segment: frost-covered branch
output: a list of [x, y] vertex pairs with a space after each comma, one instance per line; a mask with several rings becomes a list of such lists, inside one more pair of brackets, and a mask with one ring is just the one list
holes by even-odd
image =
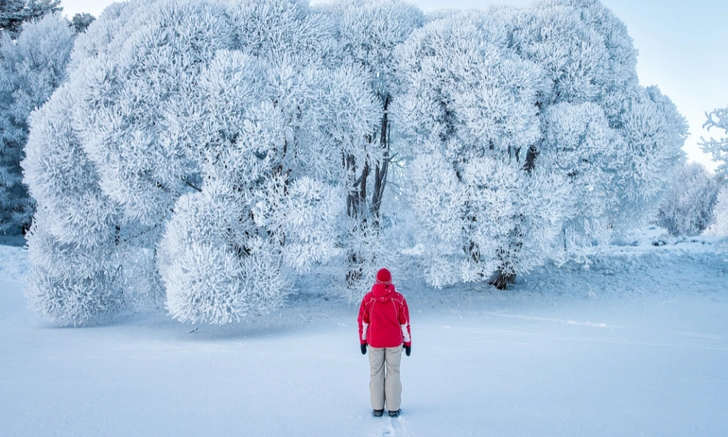
[[[712, 155], [712, 160], [719, 164], [716, 171], [721, 174], [728, 175], [728, 136], [718, 139], [712, 138], [706, 139], [703, 138], [700, 144], [703, 151]], [[713, 128], [723, 130], [724, 133], [728, 133], [728, 108], [719, 108], [710, 113], [706, 113], [707, 120], [703, 128], [709, 130]]]

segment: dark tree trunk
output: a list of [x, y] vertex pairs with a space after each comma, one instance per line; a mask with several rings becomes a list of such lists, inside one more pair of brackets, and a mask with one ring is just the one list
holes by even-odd
[[506, 290], [509, 284], [515, 283], [516, 275], [512, 274], [503, 273], [502, 271], [498, 271], [494, 276], [495, 277], [488, 282], [495, 287], [500, 290]]
[[[382, 150], [382, 160], [375, 163], [373, 172], [369, 161], [365, 160], [361, 173], [358, 173], [355, 156], [351, 155], [345, 156], [344, 163], [348, 176], [347, 214], [354, 224], [350, 230], [351, 234], [360, 233], [365, 237], [372, 233], [377, 233], [380, 225], [381, 211], [381, 205], [386, 187], [390, 157], [390, 139], [388, 113], [387, 114], [390, 97], [386, 96], [383, 101], [383, 114], [381, 125], [376, 133], [367, 139], [372, 146], [378, 145]], [[361, 279], [363, 272], [363, 266], [366, 261], [362, 254], [352, 249], [348, 255], [349, 268], [346, 277], [347, 286], [351, 288]], [[374, 175], [373, 188], [370, 200], [367, 185], [370, 175]]]
[[[369, 165], [365, 162], [361, 175], [358, 174], [356, 159], [353, 155], [348, 155], [345, 159], [348, 180], [347, 209], [347, 214], [351, 221], [352, 225], [348, 232], [353, 235], [363, 231], [366, 225], [366, 215], [364, 209], [366, 202], [366, 186], [369, 170]], [[347, 255], [348, 267], [345, 280], [348, 288], [352, 288], [358, 283], [361, 278], [363, 271], [363, 261], [361, 256], [355, 249], [351, 249]]]
[[375, 170], [375, 175], [374, 192], [372, 196], [372, 202], [371, 207], [372, 216], [375, 221], [375, 226], [378, 227], [379, 223], [381, 204], [384, 194], [386, 186], [388, 171], [390, 156], [390, 139], [388, 115], [388, 107], [390, 100], [388, 95], [384, 101], [384, 111], [380, 130], [379, 141], [380, 148], [383, 150], [383, 159], [381, 163], [377, 163]]
[[363, 272], [362, 261], [358, 254], [355, 251], [351, 251], [348, 256], [348, 261], [349, 267], [346, 276], [346, 283], [348, 288], [353, 288], [361, 279]]
[[498, 269], [491, 277], [488, 283], [500, 290], [506, 290], [509, 285], [515, 283], [516, 274], [512, 273], [513, 271], [512, 265], [509, 260], [505, 259], [505, 249], [498, 249], [498, 258], [500, 262]]

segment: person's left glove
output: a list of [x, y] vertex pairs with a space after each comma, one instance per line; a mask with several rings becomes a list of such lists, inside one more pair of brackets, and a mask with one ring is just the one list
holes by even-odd
[[366, 354], [367, 350], [367, 343], [363, 343], [359, 346], [361, 346], [361, 352], [362, 354]]
[[410, 356], [411, 352], [411, 345], [407, 346], [406, 344], [404, 347], [406, 356]]

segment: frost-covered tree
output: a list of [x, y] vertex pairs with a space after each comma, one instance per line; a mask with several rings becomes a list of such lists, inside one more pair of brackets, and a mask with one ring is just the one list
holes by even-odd
[[301, 271], [314, 262], [326, 260], [336, 252], [337, 235], [332, 230], [343, 209], [337, 184], [328, 183], [333, 177], [331, 163], [340, 158], [340, 149], [331, 147], [320, 132], [310, 132], [330, 125], [325, 113], [329, 111], [323, 94], [334, 95], [336, 86], [346, 85], [346, 74], [336, 76], [314, 69], [300, 75], [287, 65], [277, 66], [238, 52], [219, 52], [217, 58], [203, 76], [201, 83], [203, 108], [209, 115], [201, 129], [201, 138], [207, 138], [201, 167], [202, 183], [200, 191], [181, 198], [162, 241], [160, 270], [167, 286], [168, 304], [171, 313], [181, 321], [225, 323], [280, 305], [289, 284], [281, 269], [284, 265]]
[[24, 156], [24, 148], [28, 138], [30, 113], [48, 100], [53, 92], [63, 82], [74, 39], [73, 32], [69, 29], [68, 22], [59, 14], [53, 14], [37, 21], [29, 22], [24, 25], [21, 32], [13, 42], [9, 33], [4, 33], [0, 45], [0, 233], [18, 233], [29, 228], [34, 209], [33, 202], [24, 184], [20, 163]]
[[[127, 3], [106, 8], [104, 25], [81, 36], [83, 43], [74, 51], [69, 69], [69, 79], [32, 118], [31, 131], [23, 164], [26, 182], [38, 204], [28, 241], [29, 252], [34, 266], [28, 278], [27, 294], [33, 308], [45, 317], [57, 323], [78, 325], [99, 321], [132, 303], [130, 297], [138, 289], [153, 289], [158, 276], [149, 267], [154, 261], [148, 252], [154, 243], [154, 233], [132, 217], [124, 218], [124, 208], [104, 190], [103, 171], [107, 182], [110, 177], [108, 168], [118, 164], [119, 157], [100, 167], [92, 158], [99, 158], [99, 147], [116, 147], [115, 136], [128, 125], [114, 125], [113, 121], [123, 120], [123, 111], [96, 112], [94, 96], [95, 86], [119, 89], [119, 82], [105, 70], [112, 56], [122, 49], [119, 44], [114, 48], [104, 47], [106, 52], [83, 50], [90, 46], [89, 41], [98, 41], [95, 47], [104, 46], [103, 37], [108, 26], [117, 29], [135, 13], [144, 21], [149, 14], [141, 14]], [[112, 32], [122, 40], [134, 30], [126, 26], [126, 32]], [[96, 127], [112, 131], [99, 135], [91, 130]], [[134, 265], [133, 260], [147, 260], [146, 265]], [[128, 101], [115, 102], [121, 106]]]
[[659, 208], [657, 219], [657, 224], [667, 229], [672, 236], [695, 236], [703, 232], [714, 220], [714, 211], [720, 187], [719, 181], [710, 175], [702, 165], [697, 163], [692, 163], [682, 167], [675, 172], [670, 189], [665, 193]]
[[617, 121], [625, 91], [639, 87], [636, 71], [637, 52], [623, 22], [598, 0], [543, 0], [535, 3], [518, 16], [513, 32], [513, 44], [524, 56], [542, 66], [552, 84], [550, 92], [544, 97], [548, 104], [564, 102], [575, 103], [596, 102], [604, 109], [612, 128]]
[[[707, 139], [703, 139], [700, 145], [704, 152], [712, 154], [712, 160], [718, 163], [716, 171], [718, 174], [728, 175], [728, 136], [719, 139], [711, 138]], [[728, 107], [717, 109], [707, 115], [707, 120], [703, 127], [708, 130], [715, 128], [723, 130], [724, 133], [728, 133]]]
[[89, 25], [94, 21], [95, 21], [95, 17], [88, 13], [76, 13], [71, 20], [71, 23], [76, 33], [81, 33], [85, 32]]
[[579, 259], [588, 253], [591, 246], [606, 242], [625, 231], [642, 226], [654, 215], [665, 188], [670, 185], [670, 176], [676, 167], [684, 159], [682, 149], [687, 131], [686, 123], [670, 100], [661, 94], [656, 87], [637, 88], [624, 96], [623, 109], [619, 117], [619, 127], [611, 127], [605, 109], [598, 103], [558, 103], [546, 108], [542, 117], [544, 137], [540, 145], [537, 164], [556, 168], [567, 177], [572, 188], [573, 208], [562, 232], [565, 257]]
[[390, 104], [397, 96], [394, 51], [410, 34], [413, 30], [422, 26], [424, 21], [424, 14], [416, 7], [398, 0], [344, 0], [320, 6], [335, 24], [335, 34], [339, 50], [337, 60], [345, 65], [354, 65], [361, 68], [367, 79], [366, 90], [374, 95], [378, 103], [378, 122], [369, 132], [365, 132], [362, 144], [356, 148], [349, 148], [343, 158], [346, 174], [346, 190], [347, 234], [344, 244], [347, 248], [348, 270], [346, 274], [347, 285], [353, 289], [362, 289], [368, 285], [359, 283], [359, 279], [373, 277], [380, 262], [377, 258], [383, 256], [382, 250], [378, 249], [382, 214], [381, 208], [387, 184], [392, 154], [392, 128], [389, 115]]
[[719, 191], [713, 212], [714, 220], [713, 222], [705, 232], [706, 235], [725, 237], [728, 237], [728, 186], [724, 185]]
[[513, 22], [520, 11], [509, 8], [491, 8], [486, 12], [470, 11], [433, 21], [413, 34], [400, 50], [400, 70], [406, 93], [396, 106], [396, 114], [402, 130], [413, 140], [417, 155], [411, 170], [410, 198], [424, 231], [428, 255], [427, 277], [430, 283], [441, 286], [458, 281], [490, 281], [500, 288], [543, 259], [563, 220], [568, 189], [560, 176], [549, 169], [534, 169], [534, 146], [540, 138], [539, 104], [548, 86], [540, 66], [522, 58], [509, 45]]
[[[545, 143], [538, 147], [547, 155], [563, 147], [552, 140], [562, 141], [566, 148], [576, 151], [573, 157], [582, 156], [569, 164], [559, 158], [561, 168], [578, 188], [579, 178], [589, 172], [589, 181], [574, 193], [582, 193], [578, 206], [605, 202], [600, 208], [585, 216], [583, 209], [564, 229], [567, 241], [569, 231], [578, 221], [584, 238], [573, 248], [601, 240], [615, 230], [620, 232], [643, 224], [652, 217], [671, 173], [683, 160], [681, 148], [687, 135], [687, 124], [670, 100], [655, 87], [643, 88], [639, 84], [636, 72], [636, 52], [624, 24], [607, 8], [597, 0], [544, 0], [533, 5], [520, 15], [513, 33], [514, 44], [520, 53], [543, 67], [552, 86], [544, 98], [543, 109], [548, 113], [556, 110], [547, 108], [555, 104], [564, 111], [557, 125], [567, 129], [558, 133], [548, 132], [556, 126], [546, 118], [545, 129]], [[583, 202], [583, 188], [590, 188], [603, 200]], [[584, 117], [585, 136], [581, 136], [570, 118]], [[588, 130], [602, 139], [589, 138]], [[583, 108], [589, 108], [587, 116]]]
[[688, 127], [686, 121], [669, 98], [660, 93], [659, 88], [653, 87], [639, 88], [625, 99], [618, 129], [623, 139], [623, 147], [618, 150], [618, 165], [615, 175], [615, 192], [617, 200], [612, 213], [612, 227], [618, 232], [643, 226], [654, 216], [664, 192], [670, 185], [672, 173], [684, 162], [685, 157], [682, 147], [687, 137]]
[[33, 309], [45, 318], [61, 324], [85, 324], [99, 319], [124, 307], [123, 293], [118, 275], [120, 265], [117, 260], [118, 214], [114, 206], [99, 188], [97, 170], [85, 153], [72, 126], [73, 118], [72, 110], [73, 88], [66, 83], [53, 96], [33, 117], [32, 128], [23, 165], [26, 176], [25, 180], [38, 204], [32, 227], [27, 236], [30, 257], [33, 267], [28, 276], [26, 294]]
[[[139, 286], [133, 282], [135, 272], [146, 290], [165, 289], [169, 314], [183, 322], [227, 323], [263, 312], [280, 304], [291, 285], [286, 270], [304, 270], [313, 262], [324, 260], [336, 252], [335, 220], [341, 217], [343, 176], [342, 152], [358, 147], [379, 120], [374, 95], [370, 92], [362, 69], [337, 65], [330, 56], [336, 45], [329, 23], [303, 3], [287, 0], [214, 2], [160, 0], [152, 3], [139, 1], [113, 5], [80, 37], [72, 58], [69, 85], [53, 97], [60, 102], [37, 116], [37, 151], [45, 145], [61, 150], [74, 145], [74, 153], [63, 155], [93, 169], [76, 190], [63, 190], [64, 179], [50, 177], [67, 161], [47, 161], [37, 152], [26, 159], [26, 175], [41, 208], [61, 220], [44, 220], [39, 214], [28, 244], [35, 253], [74, 251], [94, 253], [99, 262], [95, 271], [76, 271], [60, 257], [52, 258], [44, 271], [30, 277], [36, 309], [49, 300], [81, 299], [73, 291], [99, 270], [108, 290], [123, 290], [102, 300], [120, 296], [125, 300], [106, 309], [120, 309]], [[86, 318], [69, 318], [58, 305], [60, 313], [49, 317], [68, 323], [90, 322], [105, 314], [97, 304], [98, 311]], [[105, 214], [93, 213], [94, 203], [64, 203], [64, 196], [83, 199], [91, 195], [109, 209]], [[68, 117], [69, 130], [43, 130], [43, 126], [60, 117]], [[48, 233], [57, 244], [40, 246], [41, 238]], [[42, 274], [60, 276], [65, 281], [45, 282]], [[75, 215], [66, 218], [66, 204], [73, 204]], [[77, 228], [87, 227], [85, 236], [79, 236]]]
[[61, 0], [0, 0], [0, 30], [5, 31], [13, 38], [20, 32], [24, 23], [39, 19], [49, 14], [59, 13], [64, 9], [60, 6]]
[[[226, 22], [223, 7], [193, 2], [132, 2], [108, 7], [97, 24], [81, 35], [70, 66], [69, 81], [34, 118], [27, 158], [24, 162], [26, 179], [39, 208], [28, 244], [36, 262], [28, 287], [34, 307], [51, 319], [63, 323], [83, 324], [95, 321], [129, 304], [127, 297], [138, 288], [160, 289], [160, 279], [154, 268], [154, 251], [164, 226], [178, 198], [189, 189], [187, 175], [195, 172], [184, 143], [172, 143], [164, 128], [164, 113], [168, 106], [187, 99], [201, 70], [217, 49], [232, 41], [232, 29]], [[96, 260], [84, 269], [79, 268], [66, 253], [86, 254]], [[125, 268], [132, 257], [147, 259], [147, 265]], [[72, 303], [86, 310], [75, 314]], [[151, 273], [147, 275], [134, 275], [136, 269]], [[78, 294], [79, 289], [87, 289], [87, 294]]]
[[[329, 59], [335, 44], [329, 23], [320, 15], [295, 2], [242, 2], [231, 16], [247, 32], [237, 38], [244, 43], [237, 52], [220, 52], [201, 80], [201, 107], [206, 114], [198, 131], [204, 153], [202, 171], [203, 184], [199, 193], [191, 195], [199, 201], [206, 201], [206, 183], [230, 203], [230, 213], [211, 225], [223, 230], [231, 229], [227, 247], [218, 246], [215, 250], [235, 255], [239, 260], [239, 272], [222, 275], [239, 286], [232, 295], [240, 298], [226, 313], [203, 316], [192, 306], [172, 308], [170, 282], [167, 278], [170, 311], [183, 321], [209, 321], [219, 324], [251, 314], [250, 302], [262, 302], [251, 309], [260, 311], [280, 303], [289, 286], [281, 268], [306, 269], [311, 263], [325, 260], [335, 253], [337, 241], [336, 221], [341, 219], [344, 173], [341, 157], [347, 154], [365, 155], [365, 135], [373, 130], [379, 116], [374, 99], [361, 68], [335, 66]], [[218, 282], [214, 259], [198, 258], [202, 264], [184, 276], [173, 268], [183, 260], [174, 251], [165, 249], [171, 268], [162, 267], [162, 276], [174, 280], [201, 273]], [[178, 240], [171, 226], [176, 223], [174, 218], [162, 244], [189, 252], [189, 243]], [[175, 287], [181, 294], [205, 293], [213, 299], [209, 289], [186, 286]], [[252, 38], [251, 29], [268, 32], [268, 37]], [[193, 227], [197, 227], [193, 214], [184, 219]], [[200, 233], [198, 245], [210, 239]]]
[[544, 135], [540, 145], [537, 163], [538, 167], [549, 168], [565, 176], [571, 189], [569, 208], [569, 218], [564, 224], [559, 241], [563, 248], [556, 257], [563, 261], [572, 257], [579, 258], [587, 254], [590, 247], [608, 242], [611, 236], [611, 211], [616, 203], [614, 181], [618, 165], [618, 157], [623, 141], [618, 132], [609, 127], [607, 118], [599, 105], [590, 102], [577, 104], [562, 102], [550, 106], [541, 114], [542, 128]]
[[[440, 14], [407, 40], [400, 55], [407, 97], [396, 105], [396, 115], [418, 153], [435, 155], [428, 158], [416, 158], [412, 167], [410, 194], [425, 230], [432, 216], [442, 217], [448, 214], [431, 212], [436, 205], [456, 206], [453, 214], [469, 217], [469, 205], [479, 204], [475, 199], [461, 200], [467, 207], [457, 206], [457, 198], [475, 190], [456, 190], [458, 195], [444, 201], [445, 192], [437, 194], [437, 186], [451, 187], [451, 176], [426, 176], [449, 161], [457, 181], [468, 186], [465, 169], [484, 157], [496, 160], [479, 168], [492, 172], [490, 185], [483, 182], [476, 185], [485, 188], [498, 181], [504, 185], [498, 192], [535, 190], [532, 186], [564, 184], [543, 198], [542, 219], [529, 222], [532, 229], [524, 230], [526, 204], [515, 193], [506, 197], [512, 200], [510, 219], [498, 219], [508, 227], [493, 230], [489, 241], [500, 241], [500, 247], [483, 254], [474, 238], [482, 220], [474, 215], [464, 226], [446, 219], [448, 228], [462, 228], [461, 254], [471, 264], [462, 269], [443, 261], [443, 244], [436, 226], [428, 230], [429, 250], [440, 258], [429, 263], [439, 271], [458, 272], [478, 271], [477, 277], [486, 277], [496, 266], [493, 283], [502, 288], [514, 275], [550, 255], [563, 261], [573, 258], [582, 259], [590, 246], [608, 241], [615, 232], [638, 226], [653, 215], [671, 171], [683, 161], [681, 149], [688, 127], [672, 103], [655, 88], [641, 88], [636, 76], [636, 51], [623, 23], [598, 1], [544, 0], [524, 9], [499, 7], [480, 12]], [[552, 243], [526, 248], [527, 232], [535, 233]], [[442, 285], [460, 279], [472, 280], [473, 275], [457, 273], [443, 280], [430, 277], [430, 282]], [[506, 209], [505, 204], [485, 209]], [[480, 264], [482, 271], [472, 268]]]

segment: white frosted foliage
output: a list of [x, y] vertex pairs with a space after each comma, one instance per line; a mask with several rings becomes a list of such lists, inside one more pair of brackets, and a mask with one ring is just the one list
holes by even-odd
[[35, 206], [24, 183], [20, 163], [24, 156], [24, 149], [28, 139], [30, 113], [46, 102], [57, 87], [62, 83], [66, 76], [66, 69], [75, 38], [67, 20], [59, 14], [48, 14], [44, 18], [25, 23], [16, 38], [12, 38], [10, 33], [3, 32], [0, 42], [0, 233], [19, 233], [30, 226]]
[[728, 186], [724, 186], [720, 189], [713, 212], [714, 221], [705, 232], [706, 235], [728, 237]]
[[[33, 268], [27, 293], [34, 309], [63, 325], [100, 322], [122, 309], [165, 303], [170, 316], [181, 322], [222, 324], [247, 320], [282, 306], [298, 278], [317, 264], [331, 262], [351, 298], [366, 290], [378, 269], [416, 251], [426, 281], [440, 288], [458, 282], [489, 282], [501, 288], [548, 259], [584, 261], [592, 248], [652, 218], [674, 168], [680, 164], [687, 125], [672, 103], [655, 88], [641, 88], [636, 77], [636, 52], [622, 22], [596, 0], [543, 0], [527, 8], [502, 7], [425, 15], [417, 8], [397, 0], [345, 0], [313, 7], [299, 0], [135, 0], [110, 6], [77, 40], [66, 81], [33, 116], [24, 165], [25, 180], [39, 208], [28, 241]], [[418, 250], [399, 250], [412, 243]]]
[[[529, 153], [542, 135], [537, 106], [548, 86], [541, 69], [537, 64], [521, 58], [508, 47], [509, 20], [518, 15], [514, 9], [494, 8], [486, 12], [468, 11], [433, 21], [415, 32], [399, 50], [399, 71], [405, 92], [392, 111], [400, 127], [414, 144], [412, 170], [408, 186], [413, 209], [424, 235], [421, 239], [426, 248], [426, 276], [431, 285], [442, 286], [457, 281], [488, 281], [494, 272], [508, 278], [524, 272], [543, 261], [548, 255], [554, 235], [558, 233], [565, 215], [568, 189], [557, 175], [546, 171], [529, 171]], [[538, 197], [548, 192], [546, 199]]]
[[701, 234], [715, 220], [714, 211], [719, 213], [716, 204], [720, 188], [719, 180], [711, 176], [701, 164], [693, 163], [684, 166], [677, 170], [673, 176], [671, 186], [661, 201], [658, 212], [657, 223], [668, 230], [672, 236], [695, 236]]
[[637, 90], [634, 95], [628, 95], [625, 101], [625, 109], [620, 118], [622, 125], [619, 130], [624, 140], [625, 149], [620, 158], [619, 166], [615, 175], [615, 185], [618, 190], [619, 202], [612, 215], [612, 222], [616, 231], [621, 231], [642, 226], [654, 217], [658, 206], [664, 192], [670, 185], [673, 172], [684, 160], [684, 153], [682, 147], [687, 136], [687, 122], [678, 112], [674, 104], [655, 87]]
[[573, 104], [569, 103], [558, 103], [548, 108], [542, 115], [544, 138], [536, 164], [541, 168], [548, 168], [564, 176], [571, 189], [570, 201], [565, 207], [569, 209], [563, 212], [569, 217], [565, 223], [558, 243], [564, 250], [556, 257], [563, 260], [572, 258], [581, 259], [592, 247], [609, 242], [611, 235], [611, 211], [618, 206], [618, 187], [614, 187], [614, 175], [617, 170], [625, 148], [619, 132], [609, 127], [607, 119], [602, 108], [594, 103]]
[[[167, 290], [167, 308], [173, 317], [183, 322], [201, 322], [219, 324], [237, 321], [280, 305], [284, 296], [284, 284], [279, 272], [280, 261], [276, 254], [276, 248], [259, 236], [233, 232], [236, 222], [241, 216], [240, 204], [222, 187], [208, 187], [204, 192], [185, 195], [177, 203], [175, 215], [168, 225], [160, 247], [159, 268]], [[253, 229], [254, 225], [250, 222], [247, 229]]]
[[[718, 163], [717, 172], [724, 175], [728, 175], [728, 135], [721, 138], [716, 138], [702, 139], [700, 146], [704, 152], [712, 154], [712, 160]], [[707, 115], [707, 120], [703, 127], [708, 130], [715, 129], [721, 130], [724, 136], [728, 131], [728, 107], [716, 109]]]

